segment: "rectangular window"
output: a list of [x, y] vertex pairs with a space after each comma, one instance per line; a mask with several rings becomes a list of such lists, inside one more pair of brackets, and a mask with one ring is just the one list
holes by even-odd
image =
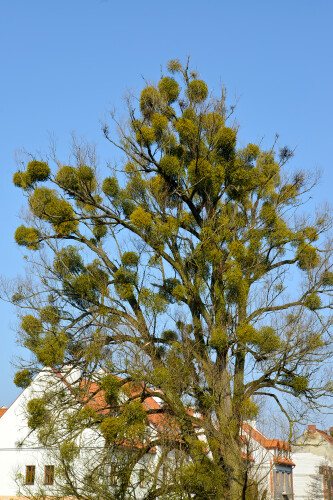
[[276, 483], [278, 487], [280, 484], [280, 478], [279, 473], [280, 472], [276, 471]]
[[139, 472], [139, 483], [141, 488], [143, 488], [145, 485], [145, 471], [144, 469], [140, 469]]
[[45, 466], [44, 484], [47, 485], [53, 485], [54, 483], [54, 466], [52, 465]]
[[25, 484], [28, 485], [34, 485], [35, 475], [35, 466], [31, 465], [27, 466], [26, 467], [26, 479]]
[[283, 489], [285, 492], [286, 488], [286, 475], [283, 471], [282, 475], [283, 473]]
[[117, 484], [118, 479], [117, 474], [117, 470], [115, 466], [113, 465], [111, 465], [110, 470], [110, 485], [112, 486], [116, 486]]
[[324, 499], [325, 498], [329, 499], [333, 498], [333, 467], [327, 466], [320, 466], [319, 469], [319, 473], [323, 475]]
[[291, 486], [291, 473], [288, 473], [288, 485], [290, 489]]

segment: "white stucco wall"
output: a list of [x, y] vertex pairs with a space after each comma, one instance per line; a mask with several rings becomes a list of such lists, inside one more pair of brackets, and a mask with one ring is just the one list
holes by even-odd
[[[25, 415], [24, 409], [26, 401], [32, 397], [37, 397], [40, 390], [44, 387], [46, 383], [50, 383], [50, 376], [54, 384], [59, 383], [54, 376], [44, 372], [40, 372], [34, 379], [33, 384], [23, 391], [21, 394], [7, 410], [0, 419], [0, 497], [6, 497], [11, 498], [18, 493], [18, 486], [15, 478], [21, 473], [25, 479], [26, 465], [35, 465], [36, 469], [35, 484], [39, 483], [43, 484], [44, 480], [45, 465], [54, 465], [49, 460], [46, 451], [39, 448], [28, 439], [25, 443], [24, 440], [28, 437], [29, 431]], [[52, 492], [52, 486], [49, 486], [50, 495]], [[16, 446], [21, 442], [24, 444], [20, 447]]]
[[296, 465], [294, 472], [294, 500], [320, 500], [324, 499], [322, 484], [322, 477], [319, 473], [319, 467], [323, 465], [328, 465], [332, 466], [333, 464], [323, 457], [321, 457], [309, 452], [305, 452], [303, 453], [294, 453], [292, 457]]
[[[45, 493], [51, 496], [56, 493], [57, 486], [44, 486], [45, 465], [54, 465], [56, 470], [56, 464], [55, 459], [50, 458], [51, 453], [39, 446], [35, 435], [30, 433], [28, 426], [25, 408], [28, 401], [32, 398], [42, 396], [46, 387], [54, 388], [59, 384], [62, 388], [66, 387], [54, 373], [44, 370], [37, 375], [30, 386], [22, 392], [15, 402], [11, 405], [0, 419], [0, 500], [10, 500], [19, 495], [18, 476], [21, 475], [21, 483], [25, 481], [26, 466], [35, 465], [35, 485], [23, 489], [20, 493], [28, 493], [30, 488], [31, 493], [36, 493], [41, 486]], [[86, 472], [85, 464], [93, 458], [95, 452], [100, 452], [99, 448], [103, 448], [104, 441], [93, 432], [87, 428], [80, 437], [81, 453], [76, 465], [78, 476]], [[135, 485], [139, 482], [139, 472], [141, 468], [155, 469], [159, 455], [159, 449], [156, 453], [150, 454], [142, 458], [141, 463], [137, 464], [133, 472], [133, 481]], [[145, 487], [137, 487], [135, 493], [137, 499], [143, 498], [147, 492], [147, 483]], [[70, 382], [75, 383], [78, 375], [71, 373]], [[22, 442], [22, 446], [17, 445]]]
[[267, 499], [270, 500], [272, 499], [271, 490], [271, 476], [273, 456], [271, 452], [267, 450], [255, 441], [254, 439], [250, 438], [250, 446], [249, 451], [254, 460], [254, 464], [252, 466], [252, 473], [259, 484], [260, 492], [267, 491]]

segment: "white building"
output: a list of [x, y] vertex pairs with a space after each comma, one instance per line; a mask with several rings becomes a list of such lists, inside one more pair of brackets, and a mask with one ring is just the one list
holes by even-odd
[[[35, 396], [41, 391], [44, 386], [45, 372], [40, 372], [35, 378], [32, 384], [26, 389], [19, 396], [6, 411], [3, 411], [0, 420], [0, 500], [15, 498], [19, 490], [19, 484], [23, 482], [26, 483], [27, 487], [33, 484], [43, 484], [47, 490], [52, 494], [54, 478], [54, 464], [50, 462], [47, 452], [34, 443], [30, 442], [29, 437], [30, 430], [27, 425], [25, 406], [28, 400]], [[56, 379], [54, 383], [60, 383]]]
[[251, 422], [243, 425], [243, 433], [247, 439], [248, 452], [253, 458], [252, 472], [260, 485], [260, 493], [266, 495], [267, 500], [293, 500], [293, 469], [295, 465], [290, 456], [290, 445], [286, 441], [275, 439], [269, 439], [256, 428], [255, 422]]
[[[73, 369], [65, 377], [51, 370], [44, 369], [34, 379], [28, 388], [24, 390], [12, 405], [7, 409], [0, 409], [0, 500], [18, 499], [31, 494], [42, 493], [49, 496], [57, 496], [57, 460], [52, 448], [46, 449], [38, 445], [35, 432], [31, 432], [28, 425], [26, 408], [27, 402], [44, 394], [46, 388], [62, 389], [71, 395], [71, 389], [79, 379], [79, 373]], [[289, 445], [283, 441], [268, 439], [251, 424], [243, 425], [243, 442], [244, 458], [249, 464], [249, 474], [261, 482], [261, 490], [266, 491], [268, 500], [292, 500], [293, 464], [289, 455]], [[133, 486], [133, 498], [140, 499], [146, 494], [149, 485], [146, 472], [159, 470], [158, 479], [162, 484], [166, 479], [167, 465], [158, 469], [163, 448], [157, 446], [143, 457], [135, 467], [131, 479]], [[91, 466], [97, 451], [103, 449], [103, 441], [94, 431], [86, 430], [80, 442], [80, 460], [75, 463], [75, 475], [79, 478]], [[171, 432], [167, 422], [161, 414], [154, 414], [148, 416], [149, 432], [153, 434]], [[143, 404], [146, 409], [161, 409], [158, 397], [148, 397]], [[106, 471], [108, 487], [112, 487], [118, 480], [113, 472], [113, 465], [109, 464]], [[173, 452], [169, 456], [169, 471], [176, 467], [177, 456]], [[196, 432], [201, 433], [199, 427]]]
[[[52, 448], [46, 449], [40, 446], [36, 437], [36, 432], [32, 432], [28, 425], [26, 406], [31, 399], [40, 397], [45, 393], [45, 389], [52, 387], [53, 391], [61, 388], [70, 394], [70, 388], [74, 386], [78, 378], [78, 372], [74, 370], [65, 376], [59, 375], [55, 371], [44, 369], [34, 379], [28, 388], [23, 391], [8, 409], [0, 408], [0, 500], [26, 499], [28, 495], [41, 494], [49, 496], [57, 496], [58, 492], [57, 479], [57, 465], [56, 454]], [[95, 432], [87, 429], [80, 439], [80, 458], [75, 464], [75, 474], [78, 478], [86, 473], [87, 462], [91, 466], [95, 455], [104, 448], [104, 442]], [[159, 460], [160, 450], [156, 449], [152, 453], [148, 453], [135, 467], [132, 476], [136, 490], [133, 498], [141, 499], [147, 491], [146, 472], [148, 467], [154, 467], [154, 463]], [[143, 404], [148, 408], [161, 408], [156, 398], [148, 397]], [[161, 422], [158, 415], [154, 415], [149, 420], [152, 427], [151, 431], [157, 430]], [[110, 464], [106, 470], [107, 478], [107, 485], [111, 487], [116, 479], [112, 473]]]

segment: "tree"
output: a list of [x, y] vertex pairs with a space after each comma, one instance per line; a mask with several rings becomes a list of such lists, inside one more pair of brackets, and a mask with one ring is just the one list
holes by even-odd
[[317, 466], [315, 467], [315, 471], [309, 478], [310, 480], [308, 484], [308, 498], [311, 500], [323, 499], [326, 500], [331, 500], [333, 496], [333, 470], [328, 459], [324, 459], [319, 467]]
[[[118, 122], [119, 142], [105, 125], [104, 136], [124, 154], [124, 167], [99, 179], [91, 150], [77, 149], [72, 165], [65, 165], [56, 158], [35, 158], [13, 176], [14, 184], [24, 191], [29, 209], [27, 224], [16, 229], [16, 243], [38, 254], [28, 281], [20, 284], [12, 299], [23, 312], [20, 327], [22, 343], [34, 354], [34, 361], [16, 374], [16, 382], [23, 387], [37, 368], [50, 365], [61, 372], [67, 366], [81, 368], [82, 380], [75, 390], [77, 401], [90, 401], [101, 390], [106, 391], [104, 411], [82, 410], [82, 404], [66, 413], [67, 400], [60, 394], [35, 401], [30, 408], [30, 422], [42, 441], [62, 443], [55, 429], [53, 403], [62, 413], [68, 440], [84, 428], [93, 428], [105, 437], [105, 452], [127, 439], [141, 440], [147, 452], [163, 440], [165, 451], [186, 456], [165, 482], [151, 481], [147, 498], [243, 499], [251, 486], [239, 436], [242, 422], [257, 416], [256, 395], [270, 399], [292, 424], [295, 417], [289, 406], [298, 400], [311, 409], [318, 408], [332, 391], [331, 381], [324, 381], [322, 369], [332, 354], [330, 334], [333, 282], [330, 241], [325, 237], [332, 224], [327, 210], [304, 216], [300, 212], [314, 182], [302, 172], [292, 173], [286, 168], [293, 153], [285, 147], [278, 150], [276, 142], [268, 151], [253, 143], [237, 148], [237, 126], [230, 124], [232, 109], [228, 111], [224, 90], [219, 98], [210, 95], [206, 83], [185, 65], [174, 59], [168, 66], [169, 76], [162, 76], [157, 86], [146, 85], [138, 101], [128, 100], [129, 117], [125, 126]], [[138, 404], [154, 394], [162, 400], [161, 409], [148, 409], [148, 415], [163, 414], [178, 431], [144, 437], [147, 415]], [[118, 498], [131, 498], [130, 473], [142, 457], [142, 448], [133, 447], [119, 477]], [[86, 390], [101, 366], [108, 369], [93, 392]], [[135, 397], [123, 398], [129, 383], [136, 383], [140, 387]], [[80, 490], [82, 498], [90, 498], [87, 484]]]

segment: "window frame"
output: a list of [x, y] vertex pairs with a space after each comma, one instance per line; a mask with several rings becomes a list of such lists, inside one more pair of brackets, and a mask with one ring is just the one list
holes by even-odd
[[109, 476], [109, 484], [114, 487], [117, 486], [118, 480], [117, 467], [113, 464], [110, 465]]
[[145, 480], [146, 482], [146, 472], [144, 468], [140, 468], [139, 471], [139, 485], [142, 489], [143, 488], [146, 486]]
[[54, 485], [54, 465], [45, 465], [44, 470], [44, 485], [50, 486]]
[[322, 475], [323, 481], [324, 498], [332, 498], [333, 496], [333, 467], [325, 465], [319, 467], [319, 473]]
[[26, 465], [25, 486], [26, 485], [34, 485], [35, 481], [35, 469], [36, 469], [35, 465]]

